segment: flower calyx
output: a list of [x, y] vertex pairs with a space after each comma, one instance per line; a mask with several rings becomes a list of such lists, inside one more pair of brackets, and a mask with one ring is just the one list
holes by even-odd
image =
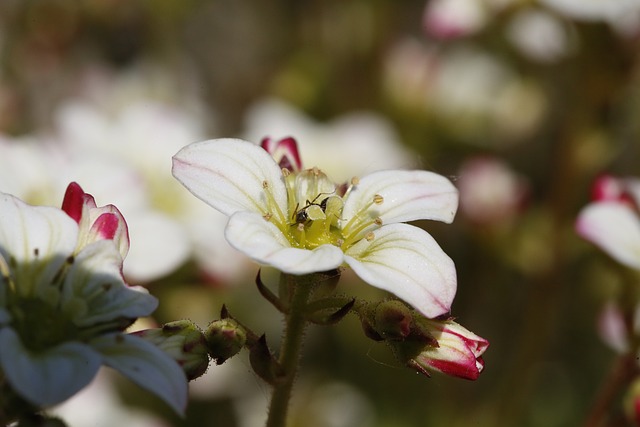
[[189, 381], [193, 380], [201, 376], [206, 372], [209, 362], [209, 355], [207, 343], [205, 336], [199, 328], [192, 322], [188, 320], [179, 320], [164, 324], [161, 328], [150, 329], [133, 332], [132, 335], [136, 335], [154, 344], [166, 353], [180, 365]]

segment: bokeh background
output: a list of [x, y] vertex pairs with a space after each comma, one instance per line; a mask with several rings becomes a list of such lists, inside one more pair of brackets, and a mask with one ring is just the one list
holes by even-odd
[[[474, 382], [442, 376], [427, 378], [399, 365], [388, 348], [365, 338], [355, 315], [332, 327], [310, 327], [293, 403], [291, 426], [318, 427], [509, 426], [585, 426], [616, 357], [598, 331], [603, 308], [635, 277], [576, 235], [573, 225], [580, 209], [589, 202], [593, 179], [605, 173], [621, 176], [640, 176], [640, 55], [640, 2], [633, 0], [81, 0], [1, 0], [0, 5], [0, 189], [36, 204], [59, 205], [68, 181], [76, 180], [102, 204], [115, 203], [129, 222], [132, 247], [124, 267], [129, 281], [146, 285], [161, 300], [157, 323], [188, 317], [203, 327], [219, 316], [221, 304], [277, 347], [282, 325], [280, 315], [255, 291], [254, 276], [259, 268], [229, 248], [221, 235], [225, 220], [179, 186], [170, 175], [171, 155], [189, 142], [233, 135], [257, 142], [264, 136], [298, 138], [306, 166], [317, 165], [337, 181], [380, 168], [423, 168], [448, 176], [461, 190], [461, 207], [453, 224], [417, 223], [433, 234], [457, 265], [459, 284], [452, 314], [467, 328], [490, 341], [484, 373]], [[102, 372], [90, 388], [57, 410], [72, 426], [195, 426], [250, 427], [263, 425], [269, 389], [251, 370], [245, 354], [193, 381], [187, 418], [179, 419], [158, 401], [109, 371]], [[386, 297], [345, 271], [339, 291], [375, 300]], [[616, 389], [607, 425], [634, 425], [624, 414], [629, 388]]]

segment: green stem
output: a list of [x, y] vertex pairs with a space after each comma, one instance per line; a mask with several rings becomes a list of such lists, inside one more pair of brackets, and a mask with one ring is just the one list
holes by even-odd
[[274, 385], [266, 427], [282, 427], [286, 426], [287, 411], [294, 381], [296, 376], [303, 340], [304, 333], [307, 323], [303, 313], [312, 291], [314, 280], [309, 280], [310, 276], [289, 276], [285, 277], [289, 281], [290, 299], [290, 304], [286, 319], [286, 324], [279, 358], [279, 362], [285, 373], [284, 378]]

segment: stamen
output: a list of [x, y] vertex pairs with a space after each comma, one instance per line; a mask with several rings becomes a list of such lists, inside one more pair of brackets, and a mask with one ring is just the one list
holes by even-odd
[[355, 176], [351, 178], [350, 183], [350, 184], [347, 188], [343, 196], [341, 197], [346, 198], [347, 196], [352, 190], [355, 187], [360, 183], [360, 179], [357, 177]]
[[[267, 197], [267, 205], [274, 209], [279, 218], [279, 222], [282, 226], [279, 228], [286, 227], [287, 223], [286, 219], [279, 206], [276, 202], [274, 197], [270, 190], [269, 183], [265, 180], [261, 183]], [[268, 211], [262, 216], [270, 215], [269, 218], [271, 220], [273, 213]]]
[[270, 221], [270, 220], [272, 217], [273, 216], [272, 213], [268, 212], [263, 215], [263, 217], [266, 221]]
[[373, 241], [373, 240], [375, 237], [374, 233], [372, 232], [370, 232], [366, 234], [365, 239], [369, 242]]
[[[343, 234], [350, 236], [366, 227], [367, 226], [373, 223], [371, 220], [365, 221], [366, 225], [358, 224], [357, 223], [362, 220], [362, 218], [366, 213], [369, 208], [375, 204], [380, 205], [384, 200], [382, 196], [376, 194], [369, 203], [368, 203], [353, 216], [346, 225], [342, 228]], [[357, 224], [357, 227], [355, 231], [352, 231], [351, 228], [356, 225]]]

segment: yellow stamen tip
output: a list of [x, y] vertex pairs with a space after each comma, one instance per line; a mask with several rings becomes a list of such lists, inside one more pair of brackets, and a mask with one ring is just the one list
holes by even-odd
[[372, 232], [370, 232], [366, 234], [365, 239], [369, 242], [371, 242], [375, 237], [374, 233]]
[[378, 205], [382, 204], [384, 201], [384, 199], [382, 195], [376, 194], [373, 199], [373, 202]]

